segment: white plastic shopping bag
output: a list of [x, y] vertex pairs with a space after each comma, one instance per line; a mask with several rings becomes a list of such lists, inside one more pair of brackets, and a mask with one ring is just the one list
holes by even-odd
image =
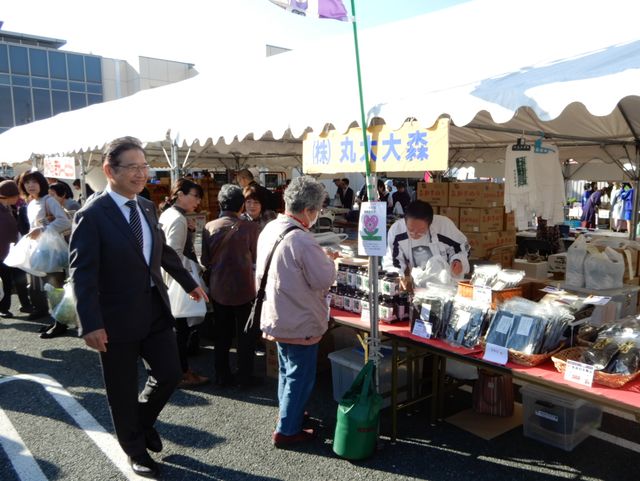
[[621, 288], [623, 285], [623, 279], [625, 267], [623, 255], [608, 246], [603, 252], [593, 253], [588, 254], [584, 263], [585, 269], [585, 285], [587, 289], [600, 290]]
[[39, 277], [44, 277], [47, 273], [32, 268], [31, 261], [31, 256], [36, 248], [36, 241], [24, 235], [16, 244], [11, 243], [8, 255], [4, 260], [4, 264], [10, 267], [14, 267], [22, 270], [32, 275]]
[[[202, 299], [199, 301], [192, 300], [179, 283], [173, 280], [168, 289], [168, 294], [171, 307], [171, 312], [174, 317], [179, 318], [202, 318], [206, 315], [207, 307], [206, 302]], [[197, 265], [193, 261], [187, 260], [185, 266], [199, 286], [202, 282]]]
[[585, 236], [581, 234], [567, 250], [567, 262], [566, 267], [565, 282], [568, 287], [576, 287], [581, 288], [585, 286], [584, 262], [587, 255], [587, 241]]
[[31, 258], [31, 267], [38, 271], [48, 273], [61, 271], [67, 268], [69, 263], [68, 245], [60, 233], [52, 229], [46, 229], [40, 235], [36, 241], [36, 247], [32, 253]]

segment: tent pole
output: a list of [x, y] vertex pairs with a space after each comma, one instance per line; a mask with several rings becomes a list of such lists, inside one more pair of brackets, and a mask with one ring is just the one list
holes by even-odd
[[177, 141], [173, 140], [175, 141], [171, 144], [171, 168], [172, 166], [171, 175], [171, 185], [173, 186], [180, 176], [180, 169], [178, 165], [178, 148]]
[[[370, 285], [369, 294], [370, 334], [369, 357], [374, 361], [375, 369], [374, 383], [377, 391], [379, 391], [379, 363], [380, 359], [379, 346], [378, 315], [378, 256], [369, 256], [369, 281]], [[374, 201], [374, 184], [375, 178], [371, 173], [369, 150], [369, 146], [367, 134], [367, 126], [364, 104], [358, 38], [356, 16], [355, 0], [351, 0], [351, 8], [353, 20], [352, 24], [356, 62], [357, 77], [358, 83], [362, 133], [365, 157], [366, 183], [368, 198], [370, 202]]]
[[82, 203], [85, 204], [87, 199], [86, 178], [86, 165], [84, 159], [84, 155], [80, 155], [79, 161], [80, 167], [80, 185], [81, 191], [80, 189], [82, 199]]

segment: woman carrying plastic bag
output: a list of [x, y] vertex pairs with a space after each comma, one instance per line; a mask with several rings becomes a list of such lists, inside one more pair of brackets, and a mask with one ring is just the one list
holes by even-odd
[[[37, 267], [43, 268], [45, 276], [39, 277], [32, 274], [30, 282], [30, 296], [35, 309], [33, 313], [28, 316], [31, 321], [49, 316], [47, 298], [43, 288], [45, 283], [49, 283], [56, 287], [62, 287], [65, 277], [64, 270], [68, 264], [68, 254], [63, 253], [69, 249], [60, 243], [56, 237], [71, 228], [71, 223], [67, 215], [58, 202], [48, 195], [49, 188], [47, 180], [41, 172], [26, 172], [21, 175], [18, 183], [23, 195], [29, 199], [27, 206], [27, 216], [31, 230], [26, 236], [37, 242], [30, 259], [32, 270], [34, 261]], [[40, 337], [45, 339], [55, 337], [64, 333], [67, 329], [66, 325], [58, 322], [54, 322], [43, 329]]]

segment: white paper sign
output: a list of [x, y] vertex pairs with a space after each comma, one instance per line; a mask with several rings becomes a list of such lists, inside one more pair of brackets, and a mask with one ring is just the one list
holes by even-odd
[[430, 339], [432, 335], [432, 325], [430, 322], [424, 321], [421, 319], [416, 319], [412, 330], [412, 334], [421, 338]]
[[589, 387], [591, 387], [593, 383], [594, 372], [595, 372], [594, 366], [589, 365], [572, 360], [567, 360], [566, 369], [564, 375], [565, 380]]
[[370, 256], [384, 256], [386, 252], [387, 241], [386, 218], [386, 212], [387, 204], [384, 202], [363, 202], [360, 207], [360, 212], [358, 232], [358, 251], [359, 255]]
[[490, 287], [474, 286], [473, 289], [473, 294], [472, 296], [474, 301], [485, 303], [491, 303], [492, 299], [492, 291]]
[[506, 364], [508, 360], [508, 349], [504, 347], [495, 345], [487, 342], [484, 354], [483, 359], [487, 361], [502, 365]]
[[45, 157], [44, 162], [44, 176], [47, 177], [56, 178], [75, 179], [76, 177], [75, 162], [73, 157]]
[[361, 321], [369, 323], [370, 321], [370, 314], [369, 303], [367, 302], [362, 302], [361, 305]]
[[606, 305], [611, 299], [611, 297], [603, 296], [594, 296], [592, 295], [588, 297], [583, 301], [587, 304], [598, 305]]

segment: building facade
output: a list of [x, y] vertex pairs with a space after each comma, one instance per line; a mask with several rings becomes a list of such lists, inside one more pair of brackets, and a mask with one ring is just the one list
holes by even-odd
[[138, 72], [125, 61], [93, 55], [59, 50], [67, 42], [63, 40], [4, 31], [0, 23], [0, 133], [13, 127], [105, 101], [127, 96], [144, 89], [153, 88], [193, 77], [198, 73], [192, 64], [145, 57], [140, 57], [140, 71]]

